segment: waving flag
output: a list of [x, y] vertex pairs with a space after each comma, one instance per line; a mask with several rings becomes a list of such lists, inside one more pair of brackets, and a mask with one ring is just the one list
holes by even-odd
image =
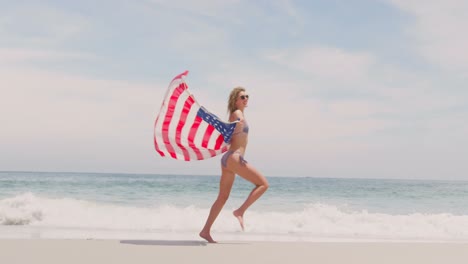
[[154, 129], [154, 143], [156, 151], [163, 157], [167, 156], [176, 159], [188, 161], [195, 160], [201, 160], [213, 157], [227, 151], [236, 123], [225, 123], [198, 103], [189, 91], [184, 79], [188, 75], [188, 70], [174, 78], [170, 84], [165, 96], [160, 112], [156, 119]]

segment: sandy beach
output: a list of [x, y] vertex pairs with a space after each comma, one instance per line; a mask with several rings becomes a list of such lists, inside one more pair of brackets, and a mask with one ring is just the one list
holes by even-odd
[[436, 263], [465, 263], [468, 259], [468, 243], [362, 243], [326, 243], [304, 242], [247, 242], [235, 241], [210, 244], [200, 241], [192, 240], [80, 240], [36, 239], [0, 240], [0, 258], [3, 263], [19, 264], [34, 263], [66, 263], [70, 264], [99, 263], [219, 263], [227, 264], [234, 263], [337, 263]]

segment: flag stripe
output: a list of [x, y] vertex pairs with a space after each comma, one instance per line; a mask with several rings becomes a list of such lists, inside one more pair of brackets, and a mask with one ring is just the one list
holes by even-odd
[[197, 115], [201, 120], [194, 138], [193, 141], [193, 142], [204, 154], [204, 151], [203, 150], [207, 148], [202, 146], [204, 135], [209, 124], [203, 121], [203, 119], [199, 116]]
[[210, 137], [211, 139], [211, 134], [213, 133], [214, 129], [214, 127], [210, 125], [209, 124], [204, 134], [202, 142], [202, 147], [204, 148], [208, 148], [208, 144]]
[[187, 147], [182, 144], [180, 132], [185, 123], [186, 115], [189, 110], [184, 108], [190, 107], [188, 97], [189, 99], [189, 94], [185, 90], [185, 82], [179, 87], [184, 89], [183, 90], [178, 98], [174, 111], [174, 114], [168, 132], [169, 135], [175, 135], [174, 149], [178, 156], [180, 155], [181, 159], [190, 160], [189, 153], [187, 150]]
[[202, 120], [200, 117], [196, 116], [194, 121], [191, 127], [190, 132], [188, 137], [189, 145], [195, 152], [197, 156], [198, 161], [199, 160], [203, 159], [203, 155], [202, 154], [194, 142], [197, 132]]
[[215, 151], [212, 149], [208, 148], [208, 144], [211, 138], [211, 134], [212, 136], [213, 132], [215, 129], [212, 125], [208, 125], [208, 126], [204, 134], [202, 143], [202, 147], [208, 149], [210, 157], [212, 157], [216, 156], [216, 151]]
[[[154, 145], [157, 152], [163, 157], [165, 156], [164, 152], [161, 151], [158, 145], [157, 141], [157, 137], [154, 137]], [[155, 122], [155, 129], [158, 122], [159, 117], [158, 117]], [[155, 132], [156, 134], [156, 131]]]
[[190, 99], [194, 101], [192, 107], [187, 115], [186, 122], [183, 128], [182, 129], [181, 136], [181, 140], [183, 145], [188, 147], [187, 149], [189, 153], [191, 159], [197, 160], [198, 158], [197, 152], [191, 147], [190, 146], [189, 137], [191, 129], [191, 126], [196, 117], [196, 113], [198, 112], [199, 106], [194, 100], [191, 96]]
[[184, 160], [189, 161], [190, 157], [189, 153], [182, 143], [181, 138], [182, 132], [182, 128], [184, 127], [186, 120], [188, 114], [192, 106], [194, 101], [189, 97], [185, 102], [181, 114], [177, 127], [176, 132], [176, 141], [178, 146], [182, 149], [184, 156]]
[[214, 148], [215, 150], [219, 150], [223, 142], [223, 138], [222, 134], [221, 134], [217, 137], [215, 146]]
[[173, 158], [177, 159], [177, 157], [173, 146], [170, 141], [171, 141], [169, 137], [169, 127], [171, 123], [171, 120], [174, 114], [174, 110], [176, 106], [177, 101], [183, 89], [181, 89], [181, 85], [179, 85], [174, 91], [170, 98], [165, 118], [162, 129], [163, 141], [165, 144], [166, 148], [169, 153]]

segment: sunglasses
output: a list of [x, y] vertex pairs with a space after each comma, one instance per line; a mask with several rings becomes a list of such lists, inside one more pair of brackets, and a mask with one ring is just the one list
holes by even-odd
[[249, 95], [241, 95], [240, 98], [242, 100], [249, 99]]

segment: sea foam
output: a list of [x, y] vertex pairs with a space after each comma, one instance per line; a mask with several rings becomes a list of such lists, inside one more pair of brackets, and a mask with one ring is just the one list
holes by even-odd
[[[321, 238], [413, 240], [419, 240], [468, 241], [468, 216], [445, 213], [437, 214], [426, 214], [420, 213], [396, 215], [351, 210], [327, 204], [314, 203], [306, 206], [301, 210], [292, 212], [266, 211], [256, 211], [254, 207], [245, 214], [246, 227], [246, 234], [270, 241], [274, 237], [282, 237], [288, 240], [314, 240]], [[203, 225], [210, 208], [200, 208], [195, 205], [185, 207], [175, 206], [169, 204], [155, 207], [136, 207], [99, 203], [89, 201], [66, 198], [61, 199], [38, 196], [32, 193], [27, 193], [0, 200], [0, 225], [7, 226], [24, 226], [38, 228], [72, 229], [87, 230], [108, 230], [132, 232], [173, 233], [192, 233], [197, 234]], [[213, 232], [226, 235], [239, 233], [239, 225], [231, 213], [234, 208], [225, 208], [213, 226]]]

